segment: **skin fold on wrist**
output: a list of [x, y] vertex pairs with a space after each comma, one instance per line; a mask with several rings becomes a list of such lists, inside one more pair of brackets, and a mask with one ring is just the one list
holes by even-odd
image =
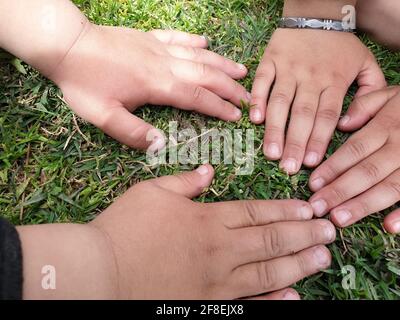
[[283, 17], [294, 17], [315, 18], [341, 20], [344, 16], [342, 12], [342, 8], [347, 5], [355, 6], [358, 0], [285, 0], [283, 12]]

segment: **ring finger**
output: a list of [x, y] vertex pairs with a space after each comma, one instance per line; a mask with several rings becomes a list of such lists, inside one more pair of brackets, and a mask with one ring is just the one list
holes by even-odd
[[320, 95], [320, 91], [315, 89], [311, 86], [305, 85], [299, 85], [297, 90], [291, 113], [291, 118], [287, 134], [284, 151], [280, 165], [283, 170], [289, 174], [294, 174], [299, 171], [304, 158], [305, 150], [314, 125], [315, 116], [318, 108], [319, 99]]

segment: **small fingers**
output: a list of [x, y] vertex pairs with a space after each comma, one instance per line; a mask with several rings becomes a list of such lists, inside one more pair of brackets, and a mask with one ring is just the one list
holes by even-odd
[[209, 90], [216, 94], [222, 98], [231, 102], [237, 106], [241, 106], [242, 101], [250, 102], [251, 96], [244, 87], [220, 70], [213, 68], [205, 64], [197, 63], [185, 60], [176, 60], [171, 70], [174, 75], [179, 79], [185, 82], [191, 83]]
[[218, 211], [221, 218], [227, 228], [234, 229], [266, 225], [274, 222], [285, 221], [299, 221], [311, 219], [313, 215], [312, 208], [307, 202], [298, 200], [248, 200], [246, 201], [239, 201], [223, 202], [208, 204]]
[[[398, 202], [400, 199], [400, 171], [399, 169], [387, 178], [375, 186], [364, 193], [350, 200], [335, 208], [331, 212], [331, 219], [338, 227], [346, 227], [351, 225], [369, 215], [386, 209]], [[385, 227], [388, 227], [387, 231], [396, 233], [395, 222], [394, 216], [391, 218], [387, 217], [385, 221]]]
[[176, 45], [171, 45], [166, 48], [170, 54], [176, 58], [183, 59], [199, 63], [205, 64], [220, 70], [225, 73], [229, 76], [234, 79], [240, 79], [246, 76], [247, 72], [247, 68], [242, 64], [237, 63], [214, 52], [199, 48], [178, 46]]
[[321, 244], [328, 244], [334, 241], [336, 237], [336, 231], [332, 223], [325, 219], [316, 220], [297, 222], [280, 222], [271, 224], [266, 226], [241, 229], [237, 229], [232, 232], [234, 239], [235, 246], [233, 254], [233, 259], [240, 265], [259, 261], [263, 261], [284, 256], [295, 253], [310, 247]]
[[283, 150], [286, 124], [296, 89], [296, 83], [295, 79], [282, 74], [278, 72], [275, 84], [268, 102], [266, 114], [266, 124], [263, 150], [266, 157], [271, 160], [277, 160], [281, 158]]
[[321, 216], [325, 214], [331, 209], [363, 193], [383, 180], [396, 170], [398, 169], [398, 163], [397, 159], [400, 157], [400, 153], [397, 149], [390, 145], [385, 145], [384, 147], [355, 166], [348, 171], [333, 182], [316, 193], [311, 197], [310, 201], [316, 216]]
[[351, 104], [345, 116], [340, 120], [339, 125], [339, 129], [345, 131], [352, 131], [356, 130], [360, 128], [364, 125], [378, 113], [388, 101], [392, 99], [396, 95], [400, 93], [400, 86], [395, 86], [378, 91], [355, 98]]
[[385, 143], [387, 139], [387, 133], [378, 128], [373, 124], [371, 123], [349, 138], [344, 145], [339, 148], [331, 157], [320, 165], [311, 175], [309, 184], [312, 191], [316, 192], [336, 179], [346, 171], [382, 147]]
[[384, 221], [384, 226], [385, 230], [393, 234], [399, 234], [400, 232], [400, 209], [398, 209], [394, 211], [387, 216]]
[[223, 99], [216, 94], [201, 86], [185, 82], [179, 82], [179, 81], [170, 85], [172, 86], [161, 96], [163, 103], [173, 106], [180, 109], [194, 111], [226, 121], [238, 121], [242, 116], [241, 111], [231, 103]]
[[312, 132], [320, 98], [320, 91], [313, 88], [313, 86], [303, 85], [299, 85], [297, 89], [296, 94], [292, 109], [290, 122], [286, 138], [284, 151], [280, 165], [280, 166], [287, 174], [294, 174], [299, 171], [303, 162], [306, 147]]
[[158, 40], [167, 44], [201, 48], [208, 48], [208, 41], [206, 37], [192, 34], [180, 31], [172, 30], [153, 30], [148, 33], [150, 33], [158, 39]]
[[323, 159], [336, 127], [337, 125], [342, 108], [344, 98], [347, 90], [336, 87], [329, 87], [323, 91], [320, 97], [319, 107], [317, 112], [313, 129], [309, 140], [307, 146], [304, 160], [304, 164], [309, 167], [316, 167]]
[[252, 107], [250, 111], [250, 118], [253, 123], [260, 124], [265, 121], [265, 117], [267, 105], [267, 101], [271, 87], [274, 81], [275, 77], [275, 65], [273, 61], [268, 58], [264, 58], [258, 67], [255, 77], [254, 81], [251, 95], [252, 95], [251, 105]]
[[244, 299], [242, 300], [271, 300], [275, 301], [282, 300], [301, 300], [300, 296], [296, 290], [290, 288], [286, 288], [269, 294], [252, 297]]
[[252, 296], [282, 289], [289, 286], [306, 277], [328, 268], [331, 263], [331, 256], [329, 250], [324, 246], [316, 246], [302, 251], [296, 254], [271, 260], [244, 265], [237, 268], [231, 274], [232, 279], [230, 282], [233, 287], [234, 292], [239, 292], [241, 296]]

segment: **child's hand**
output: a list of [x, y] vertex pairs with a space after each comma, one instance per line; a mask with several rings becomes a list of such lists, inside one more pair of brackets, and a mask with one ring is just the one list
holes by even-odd
[[[82, 226], [69, 225], [53, 226], [43, 226], [19, 229], [24, 248], [25, 296], [32, 298], [91, 298], [156, 299], [236, 299], [274, 292], [262, 298], [273, 299], [298, 299], [298, 293], [286, 288], [301, 279], [328, 267], [331, 261], [330, 253], [324, 245], [335, 240], [335, 228], [327, 219], [312, 220], [312, 208], [307, 202], [294, 200], [276, 201], [242, 201], [211, 203], [198, 203], [189, 199], [197, 196], [211, 183], [214, 174], [212, 166], [206, 165], [194, 171], [147, 181], [135, 185], [90, 224]], [[57, 267], [57, 290], [42, 290], [38, 284], [42, 266], [49, 263]], [[98, 235], [91, 241], [85, 241], [87, 233]], [[41, 227], [45, 229], [40, 236]]]
[[122, 143], [132, 147], [144, 149], [154, 142], [156, 147], [162, 147], [163, 143], [160, 139], [146, 142], [146, 135], [152, 126], [130, 113], [143, 104], [169, 105], [186, 110], [192, 110], [228, 121], [235, 121], [241, 119], [241, 111], [233, 105], [240, 106], [241, 100], [249, 101], [249, 93], [233, 79], [243, 78], [247, 73], [247, 69], [243, 66], [207, 50], [207, 40], [203, 37], [175, 31], [163, 31], [143, 32], [128, 28], [108, 27], [89, 24], [62, 62], [49, 76], [61, 87], [66, 101], [76, 113]]
[[[343, 100], [350, 85], [356, 78], [360, 87], [356, 96], [360, 96], [385, 86], [385, 79], [373, 56], [357, 37], [352, 34], [330, 31], [308, 30], [277, 29], [272, 37], [257, 71], [252, 93], [252, 103], [251, 118], [254, 123], [266, 122], [264, 145], [264, 153], [268, 159], [276, 160], [281, 159], [281, 167], [290, 174], [296, 173], [300, 170], [302, 163], [311, 167], [318, 165], [322, 160], [341, 113]], [[285, 134], [286, 122], [291, 109], [291, 118], [286, 138]]]
[[[310, 186], [313, 191], [317, 191], [310, 201], [317, 216], [321, 216], [330, 211], [331, 217], [335, 224], [341, 227], [346, 227], [371, 214], [388, 208], [400, 200], [400, 87], [392, 87], [366, 95], [355, 100], [340, 124], [340, 128], [344, 130], [354, 130], [359, 128], [374, 116], [368, 125], [355, 134], [334, 154], [313, 172], [310, 179]], [[384, 225], [386, 230], [393, 233], [400, 233], [400, 210], [394, 212], [386, 217]]]

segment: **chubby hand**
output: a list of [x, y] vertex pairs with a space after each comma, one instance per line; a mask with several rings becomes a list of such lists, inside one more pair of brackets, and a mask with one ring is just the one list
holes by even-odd
[[186, 110], [191, 110], [228, 121], [235, 121], [241, 119], [241, 111], [235, 106], [240, 106], [241, 100], [249, 102], [250, 94], [233, 79], [243, 78], [247, 73], [246, 67], [205, 49], [208, 41], [203, 37], [176, 31], [158, 31], [144, 32], [127, 28], [99, 26], [88, 23], [85, 29], [60, 64], [48, 76], [58, 84], [62, 90], [66, 101], [76, 113], [122, 143], [135, 148], [146, 149], [151, 143], [156, 150], [162, 148], [164, 142], [161, 135], [152, 133], [152, 141], [148, 141], [147, 133], [154, 127], [130, 113], [143, 104], [169, 105]]
[[[287, 290], [279, 291], [307, 276], [326, 268], [330, 265], [330, 253], [323, 245], [335, 240], [335, 229], [328, 220], [310, 220], [313, 211], [307, 202], [293, 200], [283, 201], [245, 201], [214, 203], [196, 203], [189, 199], [198, 196], [213, 180], [213, 168], [206, 164], [195, 171], [161, 178], [141, 183], [133, 187], [102, 214], [91, 225], [102, 231], [107, 237], [113, 249], [119, 276], [118, 281], [121, 297], [175, 299], [185, 298], [214, 299], [234, 299], [274, 292], [269, 298], [282, 298]], [[293, 298], [294, 291], [288, 291]]]
[[[258, 124], [265, 121], [264, 153], [268, 159], [275, 160], [281, 159], [280, 167], [290, 174], [296, 174], [300, 169], [302, 164], [311, 167], [317, 166], [322, 160], [337, 124], [342, 108], [343, 100], [350, 85], [356, 78], [360, 88], [356, 96], [360, 96], [385, 86], [385, 79], [372, 54], [354, 34], [329, 31], [311, 30], [277, 29], [274, 33], [268, 45], [263, 58], [258, 68], [252, 91], [252, 103], [253, 107], [250, 115], [253, 122]], [[290, 112], [291, 116], [287, 131], [286, 124]]]
[[[315, 193], [310, 200], [316, 215], [321, 216], [331, 211], [331, 219], [337, 226], [346, 227], [373, 213], [389, 208], [400, 200], [400, 87], [391, 87], [355, 99], [348, 111], [339, 124], [340, 129], [348, 131], [357, 129], [373, 118], [366, 126], [349, 138], [345, 144], [313, 172], [310, 179], [310, 187]], [[396, 210], [385, 218], [384, 225], [385, 229], [392, 233], [400, 233], [400, 211]]]

